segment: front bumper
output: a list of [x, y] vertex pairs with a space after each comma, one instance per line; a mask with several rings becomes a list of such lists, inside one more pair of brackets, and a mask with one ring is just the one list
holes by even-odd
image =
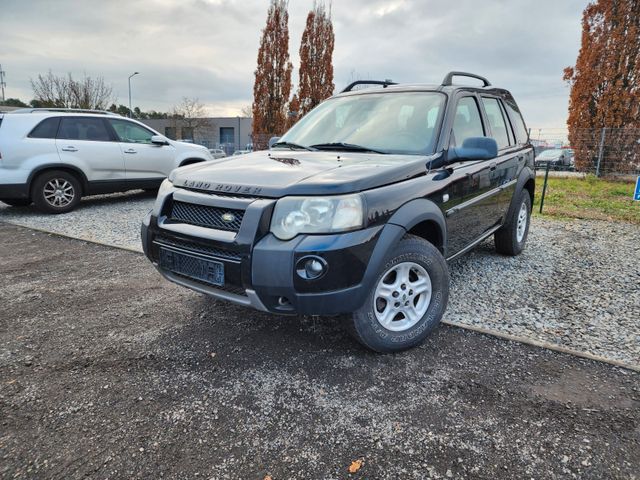
[[[144, 252], [164, 277], [173, 282], [219, 299], [265, 311], [282, 314], [333, 315], [355, 311], [364, 304], [389, 249], [405, 232], [403, 228], [393, 225], [377, 226], [358, 231], [331, 235], [301, 235], [289, 241], [281, 241], [267, 231], [275, 201], [260, 199], [250, 204], [246, 209], [242, 225], [236, 235], [205, 228], [172, 222], [165, 216], [150, 213], [144, 220], [141, 233]], [[164, 270], [159, 263], [159, 247], [180, 249], [184, 253], [193, 252], [224, 264], [225, 286], [218, 287]], [[311, 255], [320, 258], [327, 264], [326, 272], [320, 279], [308, 280], [298, 275], [296, 266], [301, 259]]]

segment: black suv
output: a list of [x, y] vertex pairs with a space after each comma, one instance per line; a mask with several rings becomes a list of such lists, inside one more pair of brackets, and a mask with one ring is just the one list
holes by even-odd
[[[450, 72], [439, 86], [393, 84], [389, 82], [356, 82], [310, 112], [267, 150], [176, 169], [161, 187], [155, 206], [143, 223], [142, 238], [145, 253], [166, 279], [216, 298], [278, 314], [345, 315], [349, 331], [364, 345], [379, 352], [397, 351], [419, 344], [439, 322], [448, 303], [449, 279], [447, 263], [493, 234], [497, 252], [515, 256], [523, 250], [527, 237], [534, 192], [534, 155], [520, 111], [509, 91], [492, 87], [484, 77], [461, 72]], [[478, 87], [454, 85], [453, 76], [473, 77], [484, 84]], [[381, 84], [376, 88], [352, 89], [358, 83]]]

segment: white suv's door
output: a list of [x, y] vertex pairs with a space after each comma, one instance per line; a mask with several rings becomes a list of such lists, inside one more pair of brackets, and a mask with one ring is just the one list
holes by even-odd
[[116, 180], [126, 178], [125, 166], [121, 150], [117, 142], [113, 138], [103, 118], [94, 117], [71, 116], [62, 117], [56, 140], [56, 145], [61, 162], [75, 166], [85, 173], [88, 181]]
[[134, 122], [123, 119], [110, 119], [108, 121], [116, 132], [123, 155], [128, 179], [144, 179], [165, 178], [175, 167], [175, 148], [170, 145], [156, 145], [151, 142], [151, 136], [157, 135], [152, 131]]

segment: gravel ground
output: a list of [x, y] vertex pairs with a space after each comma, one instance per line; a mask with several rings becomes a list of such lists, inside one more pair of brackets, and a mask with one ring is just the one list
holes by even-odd
[[107, 195], [102, 195], [83, 198], [78, 208], [70, 213], [59, 215], [48, 215], [39, 213], [34, 207], [9, 207], [0, 201], [0, 220], [19, 225], [30, 227], [96, 242], [142, 251], [140, 243], [140, 227], [142, 220], [148, 211], [152, 209], [156, 194], [138, 190], [129, 192]]
[[[469, 325], [556, 345], [618, 361], [640, 368], [640, 235], [638, 225], [586, 220], [555, 220], [534, 218], [525, 252], [515, 259], [495, 254], [492, 240], [486, 241], [471, 253], [450, 264], [452, 287], [449, 306], [443, 321], [463, 325]], [[153, 204], [154, 196], [143, 192], [84, 198], [80, 209], [62, 216], [41, 215], [29, 208], [0, 208], [0, 220], [100, 242], [141, 250], [139, 232], [140, 221]]]
[[[536, 479], [638, 479], [640, 470], [640, 374], [604, 364], [446, 326], [437, 329], [422, 347], [396, 355], [373, 355], [350, 340], [337, 320], [272, 316], [220, 303], [164, 281], [142, 255], [0, 224], [0, 434], [0, 478], [134, 478], [285, 479], [407, 479], [411, 478]], [[351, 475], [347, 469], [355, 460], [364, 460], [361, 468]]]

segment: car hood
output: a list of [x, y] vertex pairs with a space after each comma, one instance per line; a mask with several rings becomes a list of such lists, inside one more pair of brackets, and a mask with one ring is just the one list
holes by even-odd
[[436, 156], [396, 155], [342, 152], [318, 152], [296, 151], [289, 152], [279, 151], [260, 151], [175, 169], [169, 179], [177, 186], [206, 191], [230, 194], [260, 196], [278, 198], [287, 195], [317, 195], [351, 193], [397, 182], [427, 173], [426, 164]]
[[201, 145], [185, 142], [180, 141], [170, 140], [170, 144], [175, 148], [177, 152], [190, 152], [194, 153], [196, 152], [209, 158], [212, 158], [211, 153], [210, 155], [209, 149]]

